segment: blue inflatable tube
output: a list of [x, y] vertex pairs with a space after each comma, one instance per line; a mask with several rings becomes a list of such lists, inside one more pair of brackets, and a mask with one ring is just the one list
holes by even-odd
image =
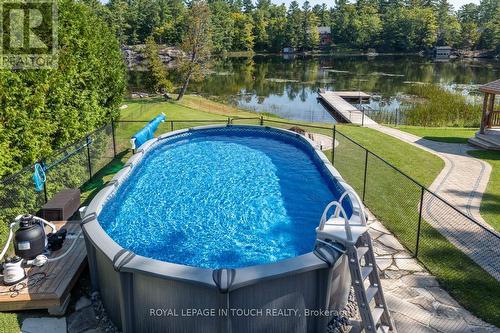
[[162, 113], [149, 122], [148, 124], [132, 136], [132, 139], [134, 139], [134, 148], [137, 149], [147, 141], [154, 138], [154, 133], [162, 122], [164, 122], [166, 118], [166, 116]]

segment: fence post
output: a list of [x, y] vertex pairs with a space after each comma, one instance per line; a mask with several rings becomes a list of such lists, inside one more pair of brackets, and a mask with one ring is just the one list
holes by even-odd
[[111, 122], [112, 136], [113, 149], [114, 153], [114, 157], [116, 157], [117, 153], [116, 147], [115, 130], [114, 121], [112, 118]]
[[174, 123], [171, 119], [170, 124], [170, 130], [173, 131], [174, 127]]
[[365, 199], [366, 188], [367, 178], [367, 174], [368, 156], [368, 151], [369, 150], [365, 149], [365, 163], [364, 172], [363, 189], [362, 200], [364, 203]]
[[87, 152], [87, 158], [89, 174], [89, 180], [91, 180], [92, 176], [92, 172], [91, 161], [90, 148], [91, 140], [89, 136], [89, 135], [86, 136]]
[[335, 160], [335, 152], [336, 134], [336, 125], [334, 125], [333, 128], [332, 145], [332, 158], [331, 156], [332, 161], [332, 165], [334, 166]]
[[420, 238], [421, 227], [422, 215], [423, 204], [424, 192], [425, 191], [424, 187], [421, 187], [420, 204], [419, 211], [419, 215], [417, 231], [416, 243], [415, 256], [417, 259], [418, 257], [419, 248]]
[[264, 120], [263, 121], [263, 117], [261, 114], [260, 119], [260, 126], [263, 126]]
[[46, 181], [45, 180], [43, 188], [44, 192], [45, 203], [49, 202], [48, 201], [48, 199], [47, 190]]
[[227, 125], [230, 125], [231, 123], [231, 118], [229, 117], [227, 117]]

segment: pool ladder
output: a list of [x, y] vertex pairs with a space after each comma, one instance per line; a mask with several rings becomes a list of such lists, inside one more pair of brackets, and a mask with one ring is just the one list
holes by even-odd
[[[357, 194], [353, 191], [347, 189], [339, 199], [328, 204], [324, 211], [319, 225], [316, 229], [317, 241], [335, 248], [344, 248], [348, 258], [352, 284], [359, 310], [361, 320], [350, 319], [348, 323], [351, 327], [350, 333], [360, 332], [373, 333], [397, 332], [389, 312], [383, 292], [376, 264], [371, 237], [368, 232], [367, 219], [362, 202]], [[359, 222], [351, 223], [342, 205], [343, 200], [349, 196], [353, 205], [353, 216], [359, 217]], [[334, 215], [327, 219], [327, 214], [332, 207], [335, 207]]]

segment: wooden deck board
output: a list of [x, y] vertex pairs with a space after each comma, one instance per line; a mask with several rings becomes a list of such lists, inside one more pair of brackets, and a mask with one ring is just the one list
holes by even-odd
[[[346, 122], [361, 125], [373, 125], [377, 123], [374, 121], [348, 102], [341, 95], [342, 92], [325, 91], [327, 92], [319, 92], [318, 94], [321, 99], [337, 114]], [[362, 93], [368, 96], [368, 94]], [[358, 94], [358, 92], [354, 92]]]
[[339, 96], [345, 99], [349, 99], [353, 100], [361, 98], [363, 100], [369, 99], [372, 96], [364, 92], [358, 91], [335, 91], [334, 93], [338, 96]]
[[23, 289], [17, 294], [10, 291], [11, 286], [0, 285], [0, 311], [11, 311], [33, 309], [45, 309], [60, 306], [75, 284], [79, 276], [85, 267], [86, 261], [86, 252], [84, 240], [82, 234], [77, 240], [75, 237], [81, 229], [79, 222], [54, 222], [58, 229], [65, 227], [68, 231], [67, 237], [63, 245], [63, 248], [53, 253], [51, 258], [61, 254], [69, 248], [73, 242], [77, 241], [78, 243], [72, 251], [64, 258], [58, 261], [44, 265], [43, 267], [36, 267], [26, 268], [28, 278], [20, 282], [28, 285], [34, 280], [29, 278], [34, 274], [39, 273], [45, 273], [47, 277], [37, 284]]

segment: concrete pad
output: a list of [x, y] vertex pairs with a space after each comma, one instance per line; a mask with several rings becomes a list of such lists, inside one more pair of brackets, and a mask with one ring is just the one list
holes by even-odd
[[424, 270], [422, 266], [414, 259], [410, 258], [395, 258], [394, 260], [397, 267], [401, 270], [403, 270], [415, 272], [422, 271]]
[[426, 288], [426, 289], [430, 287], [439, 287], [439, 285], [435, 277], [431, 276], [421, 275], [411, 274], [413, 275], [409, 275], [402, 277], [402, 281], [405, 285], [413, 287]]
[[388, 247], [376, 241], [373, 244], [374, 251], [376, 255], [389, 255], [397, 253], [398, 251]]
[[376, 259], [376, 263], [378, 268], [383, 271], [390, 267], [392, 265], [393, 261], [392, 256], [377, 256]]
[[469, 327], [465, 321], [461, 318], [448, 318], [436, 316], [433, 316], [430, 322], [430, 326], [440, 332], [447, 333], [459, 333], [470, 332], [468, 329]]
[[385, 234], [390, 234], [390, 232], [378, 221], [377, 221], [370, 224], [369, 225], [370, 228], [378, 231]]
[[437, 302], [457, 308], [461, 307], [447, 292], [440, 288], [432, 287], [433, 288], [428, 288], [428, 290], [433, 296], [436, 300]]
[[381, 243], [385, 246], [391, 248], [395, 250], [401, 251], [405, 251], [406, 250], [393, 235], [385, 234], [378, 238], [377, 241]]
[[395, 321], [395, 325], [398, 331], [404, 333], [436, 333], [436, 331], [427, 326], [420, 323], [414, 320], [409, 317], [399, 313], [393, 313], [393, 320]]
[[66, 318], [42, 317], [40, 318], [28, 318], [23, 321], [21, 329], [21, 333], [66, 333], [67, 329], [66, 322]]
[[389, 308], [392, 313], [398, 313], [406, 316], [428, 327], [430, 321], [432, 317], [432, 313], [423, 309], [419, 306], [413, 304], [400, 298], [401, 297], [390, 294], [386, 294], [386, 300]]

